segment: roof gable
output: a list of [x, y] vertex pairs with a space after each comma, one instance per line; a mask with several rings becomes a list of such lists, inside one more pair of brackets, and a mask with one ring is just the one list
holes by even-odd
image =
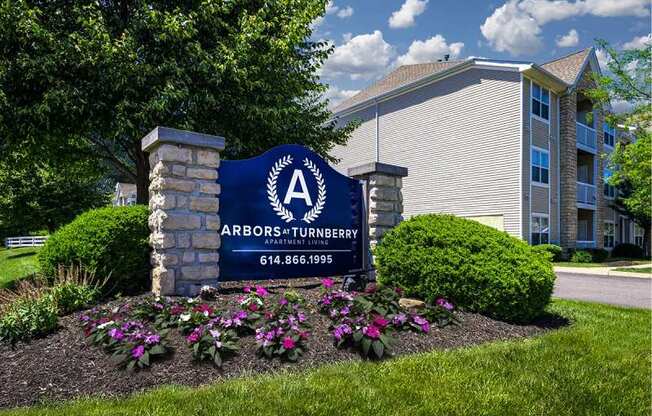
[[590, 47], [578, 52], [573, 53], [546, 63], [541, 65], [544, 69], [550, 72], [570, 85], [574, 85], [578, 80], [591, 56], [594, 55], [592, 46]]

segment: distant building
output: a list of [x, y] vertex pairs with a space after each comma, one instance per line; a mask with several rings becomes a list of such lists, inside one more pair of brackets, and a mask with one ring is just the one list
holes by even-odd
[[135, 184], [127, 183], [122, 183], [118, 182], [116, 185], [112, 202], [114, 206], [121, 206], [134, 205], [136, 202], [136, 197], [137, 193]]
[[475, 59], [436, 62], [401, 66], [376, 83], [340, 104], [334, 111], [337, 123], [342, 126], [357, 119], [360, 123], [345, 146], [336, 146], [330, 154], [341, 161], [334, 167], [344, 173], [352, 166], [375, 161], [407, 167], [410, 175], [403, 179], [404, 216], [436, 212], [449, 213], [477, 220], [534, 244], [553, 242], [565, 248], [613, 248], [615, 244], [628, 242], [642, 244], [643, 230], [614, 208], [615, 189], [603, 180], [610, 175], [605, 162], [618, 141], [629, 142], [632, 137], [605, 124], [605, 109], [595, 108], [586, 93], [594, 84], [593, 78], [600, 70], [594, 48], [589, 48], [540, 65], [530, 62]]

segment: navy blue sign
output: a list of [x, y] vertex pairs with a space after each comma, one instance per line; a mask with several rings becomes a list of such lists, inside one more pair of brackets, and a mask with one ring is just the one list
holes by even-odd
[[219, 181], [221, 188], [219, 213], [221, 220], [220, 277], [221, 281], [346, 275], [363, 269], [364, 254], [364, 208], [362, 186], [358, 181], [338, 173], [319, 156], [307, 148], [297, 145], [281, 145], [255, 158], [235, 161], [223, 161], [219, 169]]

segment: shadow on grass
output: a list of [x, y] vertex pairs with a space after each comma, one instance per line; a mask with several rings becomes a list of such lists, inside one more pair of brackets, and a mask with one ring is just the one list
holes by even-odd
[[561, 315], [548, 312], [544, 312], [544, 313], [532, 321], [530, 324], [543, 329], [549, 330], [554, 329], [559, 329], [570, 325], [573, 323], [568, 318]]
[[7, 260], [12, 259], [17, 259], [19, 258], [32, 256], [37, 254], [37, 252], [35, 249], [34, 251], [30, 251], [12, 254], [7, 256], [6, 258]]

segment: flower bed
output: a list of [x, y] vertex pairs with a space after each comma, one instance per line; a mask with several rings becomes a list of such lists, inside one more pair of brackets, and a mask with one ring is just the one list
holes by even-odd
[[[315, 279], [302, 280], [265, 282], [267, 295], [262, 297], [255, 286], [245, 294], [241, 285], [229, 283], [210, 301], [189, 301], [185, 299], [156, 299], [150, 296], [125, 298], [102, 305], [96, 309], [60, 318], [60, 330], [53, 334], [26, 344], [20, 343], [13, 349], [7, 345], [0, 346], [0, 407], [31, 404], [43, 399], [61, 400], [89, 394], [126, 394], [165, 384], [199, 385], [221, 378], [291, 369], [304, 369], [327, 363], [361, 359], [364, 347], [347, 340], [338, 346], [337, 334], [348, 335], [335, 319], [320, 304], [328, 292], [335, 295], [334, 283], [328, 290]], [[405, 310], [389, 319], [389, 312], [382, 314], [384, 320], [368, 320], [365, 332], [373, 338], [375, 334], [373, 327], [384, 327], [385, 333], [391, 333], [390, 352], [395, 355], [426, 351], [436, 348], [448, 348], [499, 339], [527, 336], [543, 331], [538, 325], [518, 326], [492, 320], [479, 315], [456, 311], [460, 324], [441, 327], [434, 321], [439, 318], [424, 311], [419, 313], [429, 324], [428, 332]], [[272, 358], [261, 348], [265, 341], [255, 332], [267, 334], [279, 326], [291, 329], [290, 334], [284, 333], [274, 339]], [[114, 321], [102, 328], [102, 341], [96, 343], [92, 334], [83, 331], [93, 319], [96, 327]], [[150, 368], [142, 369], [138, 363], [147, 351]], [[155, 345], [161, 345], [166, 351], [161, 354], [152, 354]], [[139, 322], [137, 326], [123, 330], [122, 325], [128, 322]], [[129, 351], [139, 357], [129, 355], [127, 363], [118, 361]], [[120, 370], [137, 359], [132, 371]], [[295, 362], [287, 352], [298, 348]], [[365, 298], [382, 295], [368, 293], [354, 297]], [[374, 358], [374, 347], [370, 344], [369, 355]]]

